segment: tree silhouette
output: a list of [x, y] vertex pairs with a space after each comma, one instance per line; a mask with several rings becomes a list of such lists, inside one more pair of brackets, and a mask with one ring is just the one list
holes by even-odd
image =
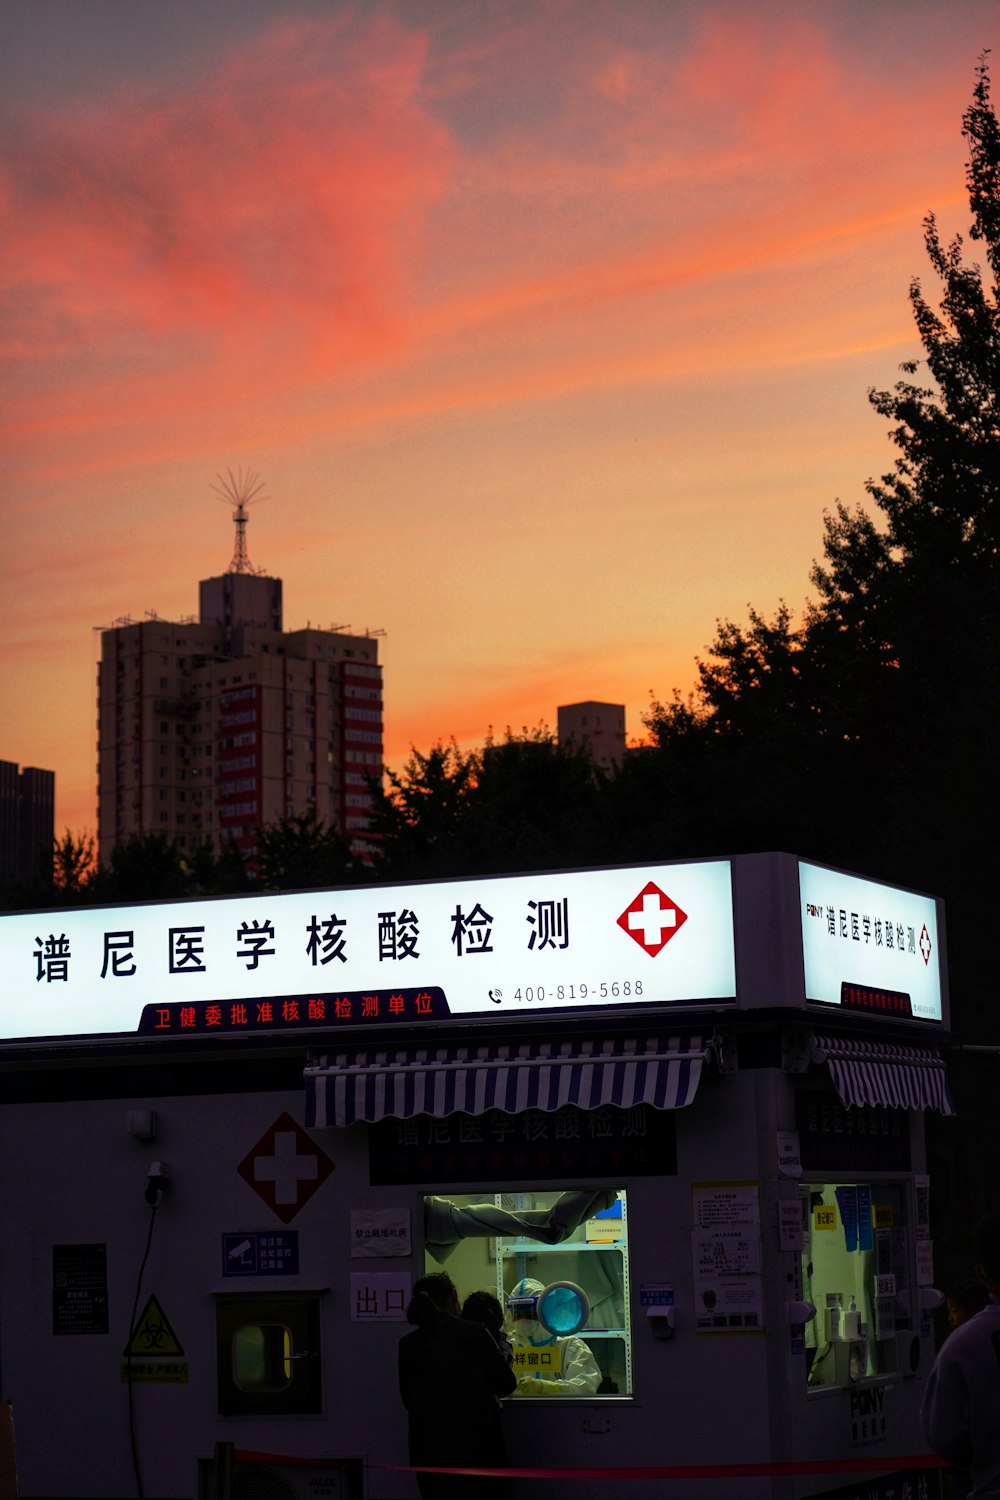
[[259, 829], [257, 835], [257, 851], [253, 861], [251, 877], [255, 884], [271, 890], [292, 890], [344, 885], [358, 879], [358, 863], [352, 854], [349, 842], [337, 831], [311, 813], [286, 819]]
[[426, 756], [414, 749], [402, 773], [388, 773], [385, 786], [372, 785], [374, 808], [371, 825], [376, 851], [374, 866], [378, 878], [396, 880], [564, 867], [599, 861], [607, 852], [601, 843], [602, 776], [583, 749], [560, 746], [546, 727], [514, 733], [509, 727], [499, 743], [490, 736], [482, 749], [463, 753], [454, 741], [436, 744]]

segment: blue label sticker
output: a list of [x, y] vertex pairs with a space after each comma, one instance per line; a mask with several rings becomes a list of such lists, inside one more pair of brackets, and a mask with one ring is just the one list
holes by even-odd
[[280, 1231], [223, 1233], [222, 1238], [222, 1275], [232, 1277], [297, 1275], [299, 1271], [298, 1231]]
[[640, 1305], [645, 1307], [652, 1306], [674, 1306], [674, 1289], [673, 1284], [657, 1283], [640, 1284]]

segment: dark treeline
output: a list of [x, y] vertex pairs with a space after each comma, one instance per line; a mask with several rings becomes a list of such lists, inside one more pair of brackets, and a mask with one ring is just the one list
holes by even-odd
[[[746, 625], [720, 620], [690, 697], [650, 704], [647, 747], [631, 752], [616, 775], [600, 774], [582, 750], [558, 746], [546, 729], [512, 734], [471, 753], [443, 741], [373, 787], [374, 857], [360, 863], [337, 833], [306, 817], [261, 830], [257, 865], [251, 873], [234, 851], [185, 857], [156, 836], [135, 840], [113, 853], [107, 870], [94, 868], [92, 847], [68, 834], [57, 844], [54, 876], [8, 893], [7, 905], [119, 900], [530, 870], [779, 849], [944, 896], [947, 906], [954, 1035], [957, 1043], [1000, 1045], [994, 862], [998, 846], [998, 582], [1000, 571], [1000, 138], [985, 59], [963, 120], [972, 239], [986, 264], [969, 257], [961, 238], [943, 244], [933, 213], [923, 223], [935, 294], [915, 278], [908, 292], [924, 357], [906, 364], [892, 390], [868, 392], [870, 404], [887, 420], [895, 457], [888, 473], [867, 482], [868, 505], [838, 506], [825, 518], [821, 556], [812, 573], [813, 596], [799, 620], [783, 601], [766, 613], [751, 608]], [[935, 1178], [949, 1184], [951, 1214], [937, 1225], [939, 1243], [960, 1261], [970, 1220], [998, 1195], [996, 1168], [984, 1164], [983, 1142], [996, 1141], [1000, 1057], [957, 1052], [949, 1063], [962, 1113], [932, 1130]]]

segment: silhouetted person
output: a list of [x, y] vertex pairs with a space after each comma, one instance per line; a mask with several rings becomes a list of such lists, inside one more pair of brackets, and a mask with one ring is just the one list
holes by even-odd
[[969, 1476], [969, 1500], [1000, 1500], [1000, 1305], [1000, 1213], [994, 1212], [984, 1218], [977, 1229], [977, 1275], [995, 1299], [959, 1326], [948, 1336], [938, 1353], [925, 1390], [921, 1413], [926, 1441], [937, 1454]]
[[946, 1299], [949, 1321], [952, 1329], [960, 1326], [989, 1303], [989, 1294], [984, 1283], [977, 1279], [971, 1279], [958, 1284], [946, 1293]]
[[485, 1290], [477, 1290], [468, 1294], [462, 1306], [461, 1314], [463, 1318], [477, 1323], [486, 1328], [494, 1340], [508, 1364], [512, 1362], [512, 1346], [506, 1331], [503, 1307], [496, 1296]]
[[[399, 1378], [401, 1395], [409, 1416], [409, 1451], [411, 1464], [450, 1467], [504, 1467], [506, 1463], [499, 1399], [512, 1393], [517, 1383], [510, 1367], [490, 1333], [479, 1323], [461, 1318], [457, 1292], [451, 1278], [444, 1272], [425, 1276], [416, 1281], [406, 1317], [416, 1330], [404, 1336], [399, 1345]], [[496, 1493], [505, 1483], [478, 1477], [422, 1473], [416, 1477], [422, 1500], [473, 1500]]]

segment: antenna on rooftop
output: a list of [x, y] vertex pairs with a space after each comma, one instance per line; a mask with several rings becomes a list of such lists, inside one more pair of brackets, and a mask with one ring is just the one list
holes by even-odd
[[218, 483], [211, 486], [223, 503], [234, 506], [233, 517], [236, 528], [236, 539], [233, 557], [227, 572], [256, 575], [263, 574], [265, 570], [255, 568], [250, 562], [246, 545], [247, 507], [263, 498], [264, 484], [253, 470], [239, 468], [234, 476], [232, 469], [227, 469], [225, 478], [220, 473], [216, 476]]

